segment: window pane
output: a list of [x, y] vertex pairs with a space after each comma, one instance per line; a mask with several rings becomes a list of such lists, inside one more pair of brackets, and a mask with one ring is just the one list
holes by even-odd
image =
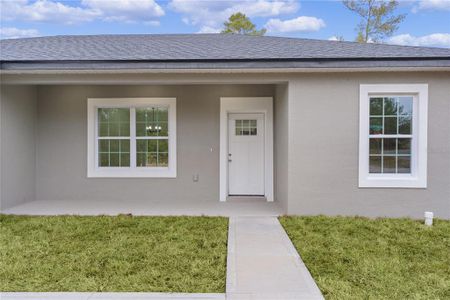
[[158, 135], [161, 136], [168, 136], [168, 123], [166, 122], [161, 122], [160, 121], [159, 126], [158, 130], [159, 128]]
[[399, 156], [398, 159], [398, 173], [411, 173], [411, 160], [410, 162], [411, 157], [409, 156]]
[[98, 142], [98, 152], [99, 150], [98, 158], [98, 163], [100, 167], [129, 167], [130, 165], [129, 161], [130, 153], [130, 141], [127, 139], [99, 139]]
[[370, 134], [382, 134], [383, 127], [382, 124], [382, 118], [380, 117], [371, 117], [370, 120]]
[[109, 153], [100, 153], [99, 156], [99, 166], [102, 167], [108, 167], [109, 165]]
[[236, 136], [243, 135], [257, 135], [257, 120], [235, 120], [235, 134]]
[[130, 136], [130, 126], [129, 122], [121, 122], [119, 125], [119, 136]]
[[99, 150], [97, 151], [102, 152], [109, 152], [109, 140], [99, 140]]
[[146, 136], [146, 123], [141, 122], [137, 122], [136, 125], [136, 136]]
[[109, 135], [109, 128], [108, 123], [99, 123], [98, 125], [99, 131], [98, 135], [101, 137], [104, 137]]
[[156, 113], [155, 108], [136, 108], [136, 121], [139, 122], [152, 122], [156, 120]]
[[148, 153], [147, 155], [147, 159], [146, 166], [149, 167], [156, 167], [157, 165], [157, 153]]
[[371, 156], [369, 160], [369, 173], [381, 173], [381, 157], [379, 156]]
[[136, 165], [139, 167], [168, 167], [168, 139], [148, 139], [144, 140], [140, 139], [141, 140], [137, 140], [137, 158]]
[[120, 165], [124, 167], [129, 167], [130, 165], [130, 157], [129, 153], [124, 153], [120, 154]]
[[119, 157], [119, 153], [110, 153], [110, 167], [119, 167], [120, 165]]
[[119, 109], [114, 108], [110, 108], [108, 109], [103, 109], [107, 112], [108, 116], [108, 122], [113, 123], [119, 122], [120, 120], [120, 116]]
[[411, 139], [409, 138], [402, 138], [398, 139], [398, 154], [411, 154]]
[[383, 99], [381, 98], [371, 98], [370, 101], [370, 115], [382, 115], [383, 109], [382, 111], [383, 103]]
[[148, 141], [149, 140], [136, 140], [136, 152], [139, 153], [147, 153]]
[[168, 108], [158, 108], [155, 107], [151, 108], [136, 108], [136, 136], [168, 136]]
[[148, 136], [157, 136], [158, 134], [159, 129], [159, 125], [157, 123], [153, 122], [149, 122], [147, 123], [146, 124], [146, 128], [145, 126], [146, 131], [145, 135]]
[[100, 137], [111, 136], [129, 136], [129, 130], [130, 126], [129, 121], [130, 108], [98, 108], [98, 134]]
[[144, 122], [146, 121], [145, 110], [141, 109], [136, 109], [136, 122]]
[[168, 167], [168, 153], [159, 153], [158, 162], [158, 166], [163, 167]]
[[136, 140], [136, 146], [137, 152], [146, 152], [147, 145], [146, 140]]
[[98, 111], [98, 122], [105, 123], [107, 123], [109, 119], [109, 117], [107, 109], [105, 109], [99, 108]]
[[383, 139], [370, 139], [370, 154], [381, 154], [382, 140]]
[[120, 133], [119, 128], [120, 123], [110, 123], [108, 124], [109, 128], [109, 132], [108, 136], [120, 136], [119, 131]]
[[136, 163], [137, 167], [145, 167], [146, 165], [146, 152], [140, 152], [142, 153], [137, 153], [136, 158], [137, 159]]
[[383, 173], [395, 173], [396, 171], [396, 157], [394, 156], [386, 156], [384, 157], [383, 158]]
[[118, 121], [122, 122], [127, 123], [129, 124], [130, 118], [130, 110], [127, 108], [119, 108], [121, 109], [117, 109], [118, 113]]
[[384, 115], [397, 115], [397, 99], [395, 98], [384, 98]]
[[119, 152], [119, 140], [110, 140], [110, 152]]
[[129, 140], [121, 139], [120, 142], [120, 152], [124, 152], [129, 153], [130, 151], [130, 142]]
[[157, 152], [157, 145], [158, 141], [156, 140], [149, 140], [147, 141], [148, 143], [147, 152]]
[[168, 140], [158, 140], [158, 152], [168, 152]]
[[168, 109], [166, 108], [158, 108], [157, 121], [162, 122], [160, 121], [167, 122], [168, 120]]
[[385, 117], [384, 122], [384, 134], [397, 134], [397, 117]]
[[387, 138], [383, 139], [383, 153], [384, 155], [389, 154], [396, 154], [396, 139], [394, 138]]
[[411, 129], [412, 117], [410, 116], [403, 116], [399, 118], [399, 134], [411, 134]]
[[413, 99], [413, 97], [399, 97], [399, 102], [398, 107], [399, 115], [412, 115]]

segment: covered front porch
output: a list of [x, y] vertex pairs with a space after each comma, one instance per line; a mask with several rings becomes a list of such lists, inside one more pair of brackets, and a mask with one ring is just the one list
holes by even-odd
[[72, 201], [74, 200], [38, 200], [28, 202], [2, 210], [2, 213], [20, 215], [114, 215], [125, 214], [149, 216], [222, 216], [226, 217], [245, 216], [279, 216], [284, 214], [284, 210], [278, 202], [267, 202], [265, 198], [257, 197], [238, 197], [229, 199], [225, 202], [215, 201], [195, 201], [187, 203], [182, 203], [167, 201], [152, 201], [151, 206], [147, 201], [141, 200], [122, 201], [114, 200], [98, 200], [94, 201], [84, 200]]
[[[287, 204], [285, 187], [287, 174], [285, 168], [287, 161], [285, 153], [287, 145], [286, 127], [287, 121], [287, 85], [282, 83], [246, 84], [191, 83], [187, 84], [156, 84], [140, 85], [38, 84], [2, 85], [1, 114], [1, 212], [9, 214], [40, 215], [113, 215], [122, 214], [145, 215], [202, 215], [225, 216], [275, 216], [285, 214]], [[143, 97], [154, 98], [176, 98], [176, 175], [164, 177], [126, 177], [90, 176], [88, 170], [89, 151], [88, 98], [126, 99]], [[221, 102], [222, 97], [237, 98], [272, 98], [273, 111], [272, 115], [273, 143], [271, 156], [273, 167], [271, 182], [265, 182], [265, 190], [273, 184], [271, 197], [264, 195], [242, 195], [222, 198], [223, 181], [221, 177]]]

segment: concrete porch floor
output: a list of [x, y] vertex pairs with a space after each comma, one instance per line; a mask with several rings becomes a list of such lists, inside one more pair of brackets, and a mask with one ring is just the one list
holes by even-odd
[[279, 202], [267, 202], [264, 198], [254, 197], [234, 197], [225, 202], [212, 201], [180, 203], [162, 202], [153, 202], [149, 203], [142, 200], [138, 201], [134, 200], [125, 201], [107, 200], [100, 201], [98, 200], [93, 201], [85, 200], [81, 201], [59, 200], [43, 200], [27, 202], [13, 207], [2, 210], [1, 213], [7, 214], [26, 215], [111, 215], [126, 214], [156, 216], [165, 215], [177, 216], [181, 215], [192, 216], [224, 216], [228, 217], [243, 216], [278, 216], [285, 213]]

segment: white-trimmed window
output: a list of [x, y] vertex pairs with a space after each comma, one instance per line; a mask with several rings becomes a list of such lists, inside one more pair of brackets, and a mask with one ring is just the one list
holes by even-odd
[[359, 187], [388, 187], [411, 188], [425, 188], [427, 184], [427, 122], [428, 84], [374, 84], [374, 85], [360, 85], [360, 129], [359, 152]]
[[88, 99], [88, 177], [176, 177], [176, 98], [109, 98], [107, 99]]

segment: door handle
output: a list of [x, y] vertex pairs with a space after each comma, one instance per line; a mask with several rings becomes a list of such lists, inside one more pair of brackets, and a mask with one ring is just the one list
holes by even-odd
[[228, 162], [232, 162], [231, 156], [233, 155], [230, 153], [228, 155], [229, 159], [228, 157]]

